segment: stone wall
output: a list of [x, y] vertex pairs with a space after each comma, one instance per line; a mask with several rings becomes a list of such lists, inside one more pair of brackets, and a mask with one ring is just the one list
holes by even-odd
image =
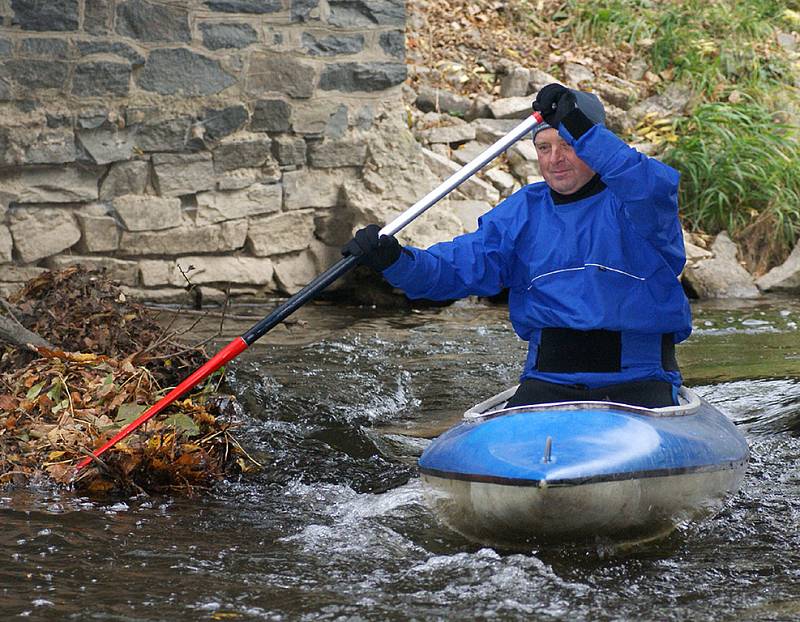
[[221, 297], [223, 288], [236, 293], [291, 293], [335, 258], [339, 246], [351, 233], [342, 185], [361, 178], [367, 155], [366, 140], [382, 107], [399, 107], [406, 70], [404, 62], [404, 0], [33, 0], [0, 0], [0, 296], [41, 271], [78, 262], [105, 268], [134, 293], [151, 300], [174, 301], [186, 297], [187, 278], [209, 298]]

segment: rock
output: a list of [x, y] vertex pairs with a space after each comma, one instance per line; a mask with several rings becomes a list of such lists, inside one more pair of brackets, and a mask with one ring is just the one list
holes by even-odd
[[248, 231], [247, 240], [248, 249], [257, 257], [261, 257], [308, 249], [314, 237], [314, 210], [295, 210], [271, 216], [251, 220]]
[[[20, 150], [24, 150], [25, 154], [20, 164], [64, 164], [76, 161], [77, 152], [74, 137], [74, 132], [68, 128], [43, 128], [40, 133], [34, 134], [28, 130], [24, 144], [17, 141], [16, 145]], [[12, 151], [14, 146], [10, 145], [5, 148]]]
[[16, 250], [23, 263], [31, 263], [43, 258], [54, 255], [71, 247], [80, 239], [81, 233], [72, 211], [59, 208], [37, 207], [33, 208], [17, 208], [10, 213], [10, 229]]
[[406, 79], [407, 73], [406, 64], [397, 62], [348, 62], [346, 63], [333, 63], [325, 65], [319, 80], [319, 88], [324, 91], [335, 90], [346, 92], [356, 92], [363, 91], [368, 92], [381, 91], [400, 84]]
[[492, 144], [504, 136], [520, 123], [516, 120], [510, 119], [478, 119], [471, 122], [470, 125], [475, 128], [475, 135], [477, 140], [488, 145]]
[[144, 0], [126, 0], [117, 5], [116, 16], [116, 30], [119, 35], [146, 42], [191, 42], [191, 34], [189, 23], [188, 11], [184, 9]]
[[150, 165], [149, 161], [132, 160], [125, 162], [118, 162], [112, 165], [107, 175], [101, 182], [99, 196], [100, 200], [110, 200], [116, 197], [128, 194], [139, 195], [145, 194], [149, 183]]
[[439, 242], [451, 240], [456, 236], [466, 232], [461, 218], [443, 205], [432, 208], [414, 221], [404, 229], [397, 236], [401, 243], [421, 248], [427, 248]]
[[[525, 97], [528, 93], [528, 86], [530, 79], [530, 70], [520, 66], [515, 66], [505, 75], [501, 81], [500, 90], [500, 98]], [[530, 106], [530, 99], [527, 104]]]
[[77, 48], [78, 54], [82, 57], [93, 55], [106, 56], [116, 56], [117, 58], [127, 60], [130, 65], [137, 67], [143, 65], [145, 61], [145, 57], [129, 45], [116, 41], [107, 41], [89, 40], [87, 41], [76, 41], [75, 44]]
[[[534, 95], [545, 86], [552, 83], [560, 83], [562, 82], [550, 74], [541, 70], [535, 68], [530, 70], [530, 76], [528, 88], [528, 93]], [[531, 97], [531, 104], [533, 100]]]
[[175, 151], [184, 151], [187, 147], [187, 138], [190, 134], [192, 121], [189, 117], [171, 117], [169, 112], [164, 113], [153, 109], [129, 109], [126, 118], [127, 123], [136, 136], [136, 145], [142, 152]]
[[490, 106], [493, 116], [497, 119], [522, 119], [531, 114], [532, 99], [528, 97], [513, 97], [509, 98], [495, 100]]
[[117, 259], [109, 257], [95, 256], [65, 255], [51, 257], [45, 262], [50, 270], [60, 270], [75, 265], [81, 265], [90, 270], [102, 270], [108, 278], [129, 286], [137, 285], [139, 272], [137, 262]]
[[461, 145], [459, 148], [452, 151], [450, 157], [455, 161], [462, 165], [464, 165], [470, 162], [486, 150], [486, 145], [482, 143], [473, 140]]
[[471, 100], [467, 97], [455, 94], [445, 90], [423, 86], [419, 91], [414, 103], [417, 108], [424, 112], [433, 112], [444, 113], [452, 115], [465, 115], [470, 108], [472, 104]]
[[468, 232], [478, 229], [478, 218], [490, 210], [493, 206], [487, 202], [472, 200], [455, 200], [451, 199], [448, 205], [442, 207], [458, 218], [461, 223], [464, 230]]
[[291, 295], [296, 293], [317, 276], [318, 272], [315, 267], [312, 255], [308, 250], [300, 253], [273, 259], [274, 271], [274, 278], [277, 290], [284, 294]]
[[13, 24], [20, 26], [23, 30], [40, 31], [78, 31], [79, 19], [79, 0], [49, 0], [45, 3], [34, 0], [13, 0], [11, 6], [13, 10]]
[[[474, 176], [465, 181], [459, 186], [458, 191], [466, 197], [472, 199], [489, 202], [493, 204], [500, 200], [499, 192], [493, 186]], [[425, 156], [425, 161], [433, 173], [443, 180], [462, 168], [456, 163], [427, 149], [422, 149]]]
[[122, 232], [119, 250], [123, 255], [160, 255], [171, 256], [198, 252], [198, 250], [211, 253], [216, 252], [229, 252], [243, 248], [247, 233], [247, 220], [226, 221], [218, 224], [200, 226], [195, 226], [186, 219], [181, 226], [162, 231]]
[[279, 174], [276, 178], [270, 178], [270, 176], [265, 176], [260, 168], [248, 168], [246, 169], [237, 169], [218, 174], [217, 179], [216, 189], [220, 191], [241, 190], [258, 183], [269, 183], [277, 181], [281, 178]]
[[284, 132], [289, 131], [291, 124], [291, 115], [292, 109], [289, 103], [280, 99], [271, 99], [269, 100], [260, 100], [256, 101], [254, 108], [253, 116], [251, 120], [251, 129], [255, 131]]
[[357, 174], [357, 170], [339, 169], [333, 170], [311, 171], [304, 169], [296, 171], [287, 171], [283, 176], [284, 202], [284, 209], [288, 210], [312, 207], [321, 208], [333, 207], [342, 204], [340, 197], [342, 186], [348, 179], [354, 179]]
[[752, 276], [739, 264], [737, 257], [737, 248], [726, 232], [722, 232], [716, 238], [711, 248], [713, 258], [698, 261], [684, 271], [683, 279], [690, 289], [700, 298], [751, 298], [760, 296], [759, 291], [754, 284]]
[[177, 196], [191, 194], [201, 191], [214, 189], [215, 183], [215, 172], [211, 153], [205, 152], [198, 153], [158, 153], [153, 155], [152, 159], [156, 188], [162, 196]]
[[394, 30], [392, 31], [382, 32], [379, 37], [379, 44], [384, 53], [388, 55], [401, 60], [405, 58], [405, 32], [402, 30]]
[[183, 256], [175, 262], [176, 266], [173, 270], [170, 277], [172, 286], [186, 286], [186, 280], [180, 269], [187, 275], [191, 282], [198, 285], [210, 283], [214, 283], [244, 285], [267, 285], [272, 283], [274, 268], [274, 264], [270, 259], [241, 256], [225, 255], [220, 256], [210, 255]]
[[323, 101], [315, 100], [307, 105], [298, 104], [294, 107], [293, 114], [292, 128], [295, 134], [304, 135], [309, 137], [326, 135], [335, 138], [341, 138], [346, 130], [348, 121], [348, 110], [346, 106], [335, 101]]
[[132, 69], [129, 64], [104, 61], [94, 61], [78, 63], [75, 68], [72, 80], [72, 94], [79, 97], [108, 96], [124, 97], [129, 94]]
[[247, 188], [233, 191], [214, 191], [197, 193], [197, 208], [196, 221], [198, 225], [210, 224], [265, 214], [280, 211], [282, 203], [282, 186], [278, 184], [255, 184]]
[[315, 88], [316, 70], [314, 66], [306, 62], [280, 54], [271, 54], [258, 52], [252, 54], [246, 76], [246, 89], [248, 94], [256, 97], [270, 91], [284, 93], [294, 98], [309, 98], [314, 94]]
[[78, 213], [77, 217], [81, 232], [80, 250], [91, 253], [112, 252], [117, 250], [119, 246], [120, 230], [115, 219], [106, 215], [97, 215]]
[[563, 69], [566, 81], [569, 86], [576, 88], [580, 88], [584, 82], [592, 82], [595, 78], [594, 72], [583, 64], [571, 62], [564, 63]]
[[260, 15], [278, 12], [284, 9], [282, 0], [207, 0], [203, 3], [212, 11], [228, 13], [239, 13]]
[[[0, 263], [8, 263], [12, 261], [13, 257], [12, 253], [13, 249], [13, 239], [9, 229], [5, 224], [0, 224]], [[0, 280], [6, 280], [4, 273], [3, 275], [4, 268], [0, 266]]]
[[433, 145], [437, 143], [444, 144], [456, 145], [470, 141], [476, 138], [475, 128], [468, 124], [457, 124], [448, 126], [436, 127], [416, 132], [417, 137], [423, 141]]
[[76, 132], [78, 143], [90, 159], [96, 164], [102, 165], [114, 162], [130, 160], [133, 156], [136, 143], [136, 136], [127, 130], [110, 130], [101, 127], [97, 129], [81, 130]]
[[499, 191], [501, 197], [508, 197], [514, 190], [516, 183], [514, 176], [499, 168], [495, 167], [483, 172], [483, 176], [490, 181], [495, 188]]
[[241, 132], [223, 139], [213, 150], [213, 160], [215, 172], [220, 173], [241, 168], [258, 168], [266, 165], [276, 167], [277, 163], [272, 160], [271, 140], [268, 136], [258, 133]]
[[173, 228], [182, 225], [183, 219], [180, 198], [164, 198], [156, 196], [138, 195], [124, 195], [113, 199], [112, 207], [124, 226], [129, 231], [153, 231]]
[[159, 48], [151, 52], [141, 73], [136, 78], [137, 84], [144, 90], [164, 95], [203, 96], [219, 93], [236, 82], [235, 78], [223, 69], [218, 61], [183, 48]]
[[363, 50], [365, 41], [364, 35], [360, 33], [350, 34], [330, 34], [319, 38], [308, 32], [304, 32], [301, 37], [301, 44], [305, 51], [310, 56], [333, 56], [345, 54], [357, 54]]
[[604, 74], [601, 80], [596, 80], [593, 84], [593, 90], [603, 101], [613, 105], [623, 110], [629, 110], [638, 98], [638, 89], [631, 83], [608, 74]]
[[800, 292], [800, 241], [794, 248], [792, 252], [783, 264], [772, 269], [756, 281], [756, 285], [763, 291], [791, 292], [790, 293]]
[[14, 201], [18, 203], [74, 203], [98, 200], [98, 186], [101, 170], [91, 167], [67, 165], [55, 167], [27, 167], [17, 170], [0, 170], [0, 189], [14, 196]]
[[45, 268], [29, 265], [25, 266], [15, 265], [5, 265], [0, 268], [0, 281], [16, 283], [24, 283], [39, 276], [47, 270]]
[[471, 101], [470, 107], [464, 115], [464, 119], [470, 122], [479, 119], [491, 119], [493, 115], [490, 106], [493, 100], [490, 96], [479, 94]]
[[364, 27], [373, 28], [377, 26], [405, 26], [406, 13], [404, 0], [329, 0], [330, 14], [328, 21], [331, 26], [346, 28], [359, 28]]
[[33, 59], [13, 59], [5, 62], [4, 66], [9, 78], [20, 87], [26, 91], [45, 89], [55, 89], [60, 92], [64, 92], [69, 74], [69, 65], [62, 61], [41, 60]]
[[258, 34], [254, 28], [249, 24], [245, 23], [202, 23], [199, 28], [202, 34], [203, 45], [207, 48], [212, 50], [227, 49], [239, 49], [244, 48], [258, 41]]
[[529, 140], [520, 140], [509, 148], [506, 153], [510, 165], [513, 172], [516, 177], [524, 181], [531, 177], [538, 176], [540, 173], [538, 158], [533, 142]]
[[246, 124], [249, 119], [249, 114], [246, 107], [240, 104], [218, 109], [204, 109], [202, 116], [202, 124], [205, 129], [205, 134], [204, 139], [212, 141], [219, 140], [236, 132], [242, 128]]
[[365, 142], [359, 136], [342, 140], [325, 140], [311, 142], [308, 147], [308, 158], [311, 165], [318, 168], [360, 167], [364, 164], [367, 153], [367, 148]]
[[307, 149], [305, 140], [301, 137], [281, 135], [274, 138], [272, 143], [273, 155], [278, 161], [281, 166], [303, 166], [306, 162], [306, 155]]

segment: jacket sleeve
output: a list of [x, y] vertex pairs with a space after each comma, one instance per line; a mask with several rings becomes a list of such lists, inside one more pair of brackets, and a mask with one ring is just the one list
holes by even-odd
[[[570, 122], [574, 119], [566, 118], [559, 128], [562, 137], [570, 143], [579, 157], [594, 170], [622, 205], [623, 213], [635, 231], [652, 244], [662, 255], [676, 275], [680, 273], [685, 263], [685, 252], [680, 222], [678, 216], [678, 193], [679, 173], [671, 167], [653, 158], [648, 157], [627, 145], [608, 129], [599, 125], [592, 125], [584, 134]], [[570, 127], [581, 137], [574, 139]]]
[[459, 236], [451, 241], [438, 243], [425, 250], [406, 246], [399, 260], [383, 272], [383, 276], [393, 285], [401, 289], [412, 299], [450, 300], [472, 295], [488, 296], [496, 294], [509, 284], [509, 258], [513, 251], [514, 225], [502, 216], [513, 210], [506, 209], [515, 201], [513, 196], [479, 219], [478, 229], [474, 232]]

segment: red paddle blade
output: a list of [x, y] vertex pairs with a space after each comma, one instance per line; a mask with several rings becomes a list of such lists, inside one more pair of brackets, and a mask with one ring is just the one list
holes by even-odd
[[95, 458], [100, 456], [107, 450], [123, 439], [147, 421], [198, 384], [218, 369], [247, 349], [248, 345], [242, 337], [237, 337], [197, 370], [184, 380], [164, 397], [132, 422], [122, 428], [117, 434], [98, 449], [93, 452], [92, 456], [86, 457], [77, 464], [76, 470], [80, 470], [86, 466]]

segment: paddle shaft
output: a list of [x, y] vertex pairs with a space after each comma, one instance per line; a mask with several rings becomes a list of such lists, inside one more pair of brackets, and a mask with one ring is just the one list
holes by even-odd
[[[122, 428], [116, 435], [77, 464], [76, 470], [80, 470], [194, 387], [217, 370], [235, 358], [261, 337], [323, 291], [330, 285], [358, 265], [358, 257], [346, 256], [320, 275], [243, 334], [232, 341], [155, 404], [136, 419]], [[521, 123], [404, 212], [381, 229], [379, 235], [393, 235], [402, 229], [534, 128], [542, 119], [539, 113], [535, 112]]]

